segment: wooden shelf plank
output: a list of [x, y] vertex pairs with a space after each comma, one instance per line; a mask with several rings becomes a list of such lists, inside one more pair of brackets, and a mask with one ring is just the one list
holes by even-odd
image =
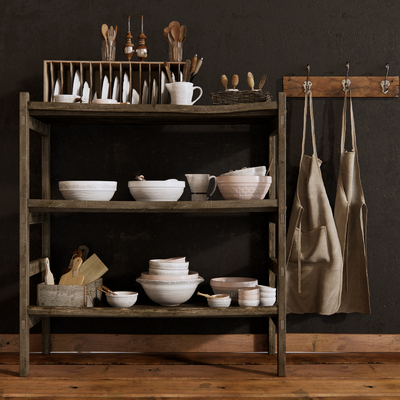
[[30, 116], [47, 123], [111, 123], [166, 124], [170, 123], [177, 124], [186, 124], [201, 123], [205, 124], [262, 123], [276, 118], [277, 102], [268, 102], [213, 106], [183, 106], [167, 104], [148, 105], [108, 104], [95, 104], [40, 102], [28, 102]]
[[276, 199], [255, 200], [227, 200], [205, 201], [162, 201], [89, 201], [30, 199], [28, 205], [30, 211], [39, 212], [123, 212], [130, 213], [134, 212], [145, 213], [196, 213], [229, 212], [273, 212], [277, 210], [278, 202]]
[[[352, 97], [371, 97], [388, 98], [399, 97], [399, 76], [393, 76], [386, 78], [390, 83], [388, 93], [384, 94], [380, 85], [381, 81], [385, 80], [385, 77], [373, 76], [349, 76], [351, 92]], [[343, 87], [341, 83], [345, 76], [312, 76], [308, 78], [312, 83], [312, 93], [313, 97], [344, 97]], [[285, 76], [283, 79], [283, 90], [286, 94], [288, 98], [293, 97], [304, 97], [303, 82], [307, 80], [307, 76]]]
[[258, 317], [273, 316], [277, 315], [277, 306], [267, 307], [260, 306], [258, 307], [242, 307], [234, 305], [226, 308], [215, 308], [197, 304], [183, 304], [177, 307], [164, 307], [156, 305], [135, 305], [130, 308], [96, 307], [91, 308], [79, 307], [50, 307], [28, 306], [28, 314], [31, 315], [46, 317], [93, 317], [138, 318], [163, 318], [214, 317], [218, 318], [229, 317]]

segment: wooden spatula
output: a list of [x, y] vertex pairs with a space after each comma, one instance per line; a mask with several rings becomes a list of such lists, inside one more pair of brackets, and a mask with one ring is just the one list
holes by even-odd
[[50, 267], [49, 258], [46, 257], [45, 260], [46, 271], [45, 274], [45, 283], [49, 285], [54, 285], [54, 277], [52, 273], [51, 272]]
[[66, 274], [62, 275], [61, 279], [60, 280], [59, 285], [82, 285], [84, 281], [84, 276], [79, 270], [80, 267], [82, 263], [82, 258], [80, 257], [76, 257], [73, 261], [73, 266], [71, 270]]

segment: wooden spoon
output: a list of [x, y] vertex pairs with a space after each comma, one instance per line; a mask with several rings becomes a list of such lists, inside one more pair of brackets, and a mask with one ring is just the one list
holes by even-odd
[[101, 31], [105, 39], [106, 43], [106, 52], [107, 58], [109, 58], [108, 55], [108, 43], [107, 39], [108, 27], [106, 24], [103, 24], [101, 28]]
[[262, 75], [262, 76], [259, 83], [259, 90], [261, 90], [265, 83], [267, 76], [268, 75]]
[[235, 74], [236, 75], [233, 75], [232, 79], [232, 83], [231, 81], [234, 90], [235, 90], [237, 85], [238, 85], [239, 81], [239, 76]]
[[226, 75], [222, 75], [221, 78], [221, 82], [225, 89], [225, 92], [228, 88], [228, 79]]
[[207, 298], [213, 298], [213, 296], [206, 294], [202, 294], [204, 293], [197, 292], [197, 295], [203, 296]]
[[180, 28], [180, 34], [179, 41], [182, 43], [184, 43], [186, 36], [187, 31], [187, 27], [184, 25], [183, 24]]
[[254, 90], [254, 77], [252, 73], [250, 72], [248, 72], [247, 77], [247, 82], [249, 86], [252, 89], [250, 90]]
[[179, 27], [180, 27], [180, 23], [177, 21], [172, 21], [169, 23], [169, 27], [172, 28], [172, 26], [177, 25]]
[[110, 294], [117, 295], [116, 293], [110, 290], [110, 289], [103, 285], [100, 286]]
[[173, 25], [171, 28], [171, 34], [175, 42], [179, 42], [180, 36], [180, 27], [177, 25]]
[[169, 82], [170, 83], [172, 83], [173, 82], [172, 77], [171, 71], [169, 66], [168, 62], [164, 62], [165, 67], [167, 75]]
[[168, 42], [169, 40], [169, 34], [171, 29], [169, 28], [171, 27], [166, 27], [163, 32], [165, 37]]

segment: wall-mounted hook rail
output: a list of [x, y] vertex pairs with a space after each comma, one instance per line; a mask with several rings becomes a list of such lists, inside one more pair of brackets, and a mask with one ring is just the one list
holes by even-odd
[[348, 77], [349, 75], [349, 62], [347, 62], [346, 65], [346, 78], [341, 81], [343, 89], [344, 93], [345, 92], [349, 91], [350, 89], [351, 82]]
[[388, 62], [385, 66], [386, 70], [385, 80], [383, 80], [380, 84], [382, 89], [382, 93], [386, 95], [389, 91], [390, 83], [388, 80], [389, 66]]
[[307, 77], [306, 81], [303, 82], [303, 85], [304, 93], [307, 94], [310, 92], [312, 86], [312, 82], [309, 79], [310, 70], [310, 66], [311, 65], [307, 64]]
[[[344, 91], [342, 83], [343, 80], [350, 80], [351, 84], [351, 93], [352, 97], [359, 97], [370, 98], [368, 97], [386, 98], [399, 97], [399, 76], [386, 76], [385, 80], [389, 83], [386, 87], [387, 91], [385, 94], [381, 85], [382, 80], [382, 76], [358, 76], [348, 77], [348, 69], [346, 76], [283, 76], [283, 90], [288, 97], [304, 97], [304, 81], [312, 83], [312, 91], [313, 97], [344, 97]], [[386, 70], [388, 74], [388, 66]]]

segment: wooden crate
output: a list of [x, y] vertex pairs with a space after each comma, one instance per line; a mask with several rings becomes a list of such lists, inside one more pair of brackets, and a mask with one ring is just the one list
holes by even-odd
[[103, 293], [95, 287], [101, 287], [103, 281], [102, 277], [94, 282], [84, 286], [74, 285], [48, 285], [44, 282], [39, 284], [37, 287], [37, 302], [38, 306], [57, 306], [80, 307], [93, 307], [102, 301]]
[[[161, 71], [165, 71], [164, 62], [129, 62], [89, 61], [66, 61], [44, 60], [43, 90], [43, 102], [49, 102], [53, 101], [54, 86], [58, 77], [60, 80], [60, 94], [71, 94], [75, 72], [79, 70], [80, 78], [80, 89], [79, 93], [81, 93], [85, 80], [91, 89], [90, 103], [95, 92], [97, 92], [98, 98], [100, 98], [103, 79], [104, 76], [108, 76], [109, 82], [109, 98], [111, 98], [113, 87], [114, 78], [118, 76], [120, 85], [117, 100], [121, 102], [122, 94], [122, 85], [124, 74], [128, 74], [131, 94], [133, 87], [139, 94], [141, 104], [142, 100], [142, 94], [143, 84], [146, 79], [149, 88], [148, 95], [150, 101], [152, 83], [154, 79], [157, 81], [159, 93], [158, 97], [160, 100], [161, 82]], [[185, 63], [177, 62], [170, 62], [170, 70], [177, 76], [177, 72], [182, 70]]]

